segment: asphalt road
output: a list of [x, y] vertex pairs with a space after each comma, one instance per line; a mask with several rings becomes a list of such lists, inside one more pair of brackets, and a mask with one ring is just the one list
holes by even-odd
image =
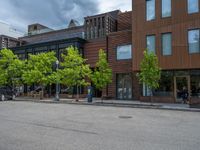
[[200, 113], [196, 112], [185, 112], [161, 110], [130, 108], [125, 108], [89, 106], [85, 106], [61, 104], [48, 104], [25, 102], [0, 102], [0, 150], [200, 150]]

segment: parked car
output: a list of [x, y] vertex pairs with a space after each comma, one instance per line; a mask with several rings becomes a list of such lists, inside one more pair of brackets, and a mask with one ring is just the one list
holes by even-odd
[[12, 100], [15, 95], [15, 91], [10, 87], [6, 86], [8, 87], [0, 87], [0, 101], [7, 100]]

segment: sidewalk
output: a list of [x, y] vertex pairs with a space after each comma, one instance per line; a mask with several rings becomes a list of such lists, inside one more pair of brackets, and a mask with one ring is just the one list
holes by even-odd
[[168, 110], [185, 111], [200, 112], [200, 109], [196, 108], [190, 108], [189, 105], [185, 104], [177, 104], [159, 103], [151, 103], [136, 101], [131, 101], [113, 100], [107, 100], [95, 99], [94, 98], [92, 103], [88, 103], [87, 100], [88, 99], [80, 99], [78, 102], [74, 99], [60, 99], [60, 101], [54, 101], [54, 99], [53, 98], [49, 99], [42, 99], [44, 100], [35, 99], [27, 97], [18, 97], [14, 100], [17, 101], [27, 101], [43, 103], [53, 103], [68, 104], [85, 105], [103, 106], [117, 107], [121, 107], [136, 108], [156, 109]]

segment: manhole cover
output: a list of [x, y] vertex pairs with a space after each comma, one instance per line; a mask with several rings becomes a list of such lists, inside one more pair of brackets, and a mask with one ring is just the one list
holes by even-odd
[[119, 116], [119, 118], [124, 119], [129, 119], [133, 117], [131, 116]]

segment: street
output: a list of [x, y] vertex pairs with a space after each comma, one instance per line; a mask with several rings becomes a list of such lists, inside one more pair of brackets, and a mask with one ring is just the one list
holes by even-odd
[[171, 111], [165, 110], [144, 109], [94, 106], [73, 105], [63, 104], [48, 104], [28, 102], [0, 102], [0, 150], [200, 150], [200, 113], [196, 112]]

